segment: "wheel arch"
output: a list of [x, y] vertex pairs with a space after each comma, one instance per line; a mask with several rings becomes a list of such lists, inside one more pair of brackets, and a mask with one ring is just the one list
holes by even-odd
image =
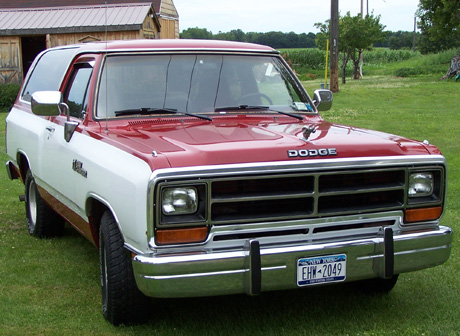
[[99, 248], [99, 230], [101, 223], [101, 219], [105, 211], [109, 211], [113, 216], [116, 222], [120, 232], [123, 238], [123, 233], [120, 226], [116, 213], [110, 205], [108, 201], [101, 197], [95, 194], [90, 194], [86, 201], [85, 207], [86, 215], [88, 218], [91, 231], [95, 245]]
[[19, 167], [20, 177], [22, 182], [25, 183], [25, 179], [26, 177], [27, 171], [31, 169], [30, 166], [29, 160], [26, 153], [22, 151], [18, 151], [16, 157], [16, 161]]

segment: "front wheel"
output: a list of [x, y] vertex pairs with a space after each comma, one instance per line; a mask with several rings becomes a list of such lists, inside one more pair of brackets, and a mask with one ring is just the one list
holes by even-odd
[[65, 221], [58, 215], [44, 202], [39, 193], [32, 172], [28, 169], [25, 180], [25, 199], [26, 215], [29, 234], [39, 238], [43, 238], [59, 236], [63, 234]]
[[115, 325], [124, 324], [129, 324], [143, 322], [148, 318], [150, 303], [150, 299], [142, 294], [137, 287], [134, 277], [131, 258], [128, 252], [124, 247], [124, 241], [117, 224], [112, 214], [107, 210], [103, 215], [101, 219], [99, 242], [101, 283], [102, 297], [102, 310], [104, 318]]
[[372, 293], [385, 294], [390, 292], [395, 286], [398, 280], [399, 274], [397, 274], [392, 277], [387, 279], [379, 278], [375, 278], [366, 280], [358, 281], [357, 284], [361, 290], [364, 290], [365, 292]]

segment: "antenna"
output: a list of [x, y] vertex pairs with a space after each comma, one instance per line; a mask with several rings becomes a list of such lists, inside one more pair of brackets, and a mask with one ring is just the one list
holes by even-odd
[[107, 48], [108, 40], [107, 42], [108, 36], [108, 26], [107, 17], [108, 5], [106, 0], [105, 5], [105, 55], [104, 60], [105, 66], [104, 64], [105, 70], [105, 96], [106, 94], [105, 101], [105, 133], [107, 134], [109, 133], [108, 126], [108, 73], [107, 52]]

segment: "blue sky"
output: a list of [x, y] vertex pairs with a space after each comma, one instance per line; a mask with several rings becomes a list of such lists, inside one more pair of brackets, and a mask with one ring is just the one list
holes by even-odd
[[[260, 32], [275, 31], [303, 33], [318, 32], [313, 25], [317, 22], [325, 22], [330, 16], [330, 0], [289, 0], [284, 1], [274, 0], [233, 0], [229, 1], [215, 0], [173, 0], [180, 17], [180, 31], [194, 27], [205, 28], [214, 33], [227, 32], [233, 29], [241, 29], [245, 32]], [[364, 12], [366, 12], [366, 3], [369, 2], [369, 13], [373, 11], [374, 15], [381, 15], [381, 23], [385, 25], [387, 30], [396, 31], [400, 30], [407, 31], [413, 31], [414, 23], [414, 17], [419, 1], [415, 0], [364, 0]], [[353, 15], [360, 12], [361, 0], [339, 0], [339, 10], [343, 16], [349, 11]]]

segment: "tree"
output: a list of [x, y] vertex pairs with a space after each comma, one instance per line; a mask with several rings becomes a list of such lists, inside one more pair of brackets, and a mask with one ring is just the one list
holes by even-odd
[[419, 7], [417, 13], [419, 20], [418, 25], [421, 30], [422, 34], [420, 49], [422, 53], [433, 52], [441, 50], [446, 50], [460, 45], [460, 0], [420, 0]]
[[205, 28], [201, 28], [195, 27], [197, 28], [189, 28], [185, 30], [184, 29], [180, 35], [181, 39], [213, 39], [213, 34], [206, 29]]
[[[367, 15], [363, 18], [360, 14], [352, 17], [349, 12], [344, 16], [339, 18], [339, 51], [343, 54], [342, 63], [342, 83], [345, 83], [345, 70], [349, 60], [353, 61], [353, 79], [360, 79], [359, 66], [359, 60], [363, 51], [372, 49], [374, 43], [385, 40], [385, 35], [384, 31], [385, 26], [380, 23], [380, 16]], [[324, 50], [326, 47], [326, 41], [329, 35], [329, 19], [325, 24], [317, 23], [314, 25], [321, 30], [317, 35], [316, 41], [319, 48]]]
[[339, 38], [347, 55], [347, 59], [351, 59], [353, 63], [353, 79], [360, 79], [359, 64], [360, 58], [363, 51], [372, 49], [374, 43], [385, 39], [384, 26], [380, 22], [380, 16], [375, 17], [371, 14], [362, 18], [360, 14], [352, 17], [349, 12], [342, 19], [342, 33]]

